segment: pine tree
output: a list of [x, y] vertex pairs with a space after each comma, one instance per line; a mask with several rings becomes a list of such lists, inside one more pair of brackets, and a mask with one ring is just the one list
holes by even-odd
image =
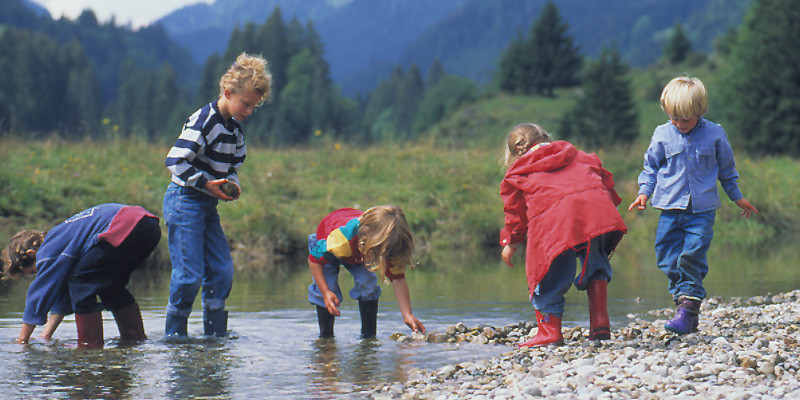
[[668, 41], [664, 48], [664, 56], [670, 63], [675, 64], [683, 62], [689, 54], [691, 50], [691, 43], [685, 33], [682, 25], [678, 20], [673, 28]]
[[530, 38], [526, 43], [523, 64], [527, 68], [524, 72], [532, 81], [534, 90], [538, 93], [552, 97], [554, 88], [571, 86], [578, 83], [578, 75], [582, 66], [582, 60], [571, 36], [567, 34], [568, 26], [562, 19], [556, 6], [552, 1], [548, 1], [543, 8], [539, 17], [532, 26]]
[[608, 49], [604, 48], [596, 61], [592, 62], [587, 66], [583, 79], [583, 93], [573, 108], [563, 115], [560, 122], [560, 135], [567, 139], [577, 139], [588, 145], [601, 147], [615, 143], [629, 143], [635, 141], [638, 135], [638, 120], [628, 75], [629, 67], [621, 61], [619, 53], [616, 48]]
[[223, 72], [221, 69], [223, 65], [221, 57], [217, 53], [213, 53], [205, 62], [202, 69], [200, 81], [194, 103], [198, 107], [202, 104], [206, 104], [219, 96], [220, 89], [219, 86], [219, 80]]
[[530, 93], [530, 86], [523, 81], [522, 64], [522, 59], [525, 49], [525, 40], [521, 33], [518, 33], [517, 37], [512, 41], [503, 53], [499, 62], [498, 85], [501, 90], [512, 93], [517, 92]]
[[754, 0], [747, 16], [737, 36], [730, 59], [730, 65], [723, 73], [725, 85], [721, 89], [724, 106], [720, 112], [726, 116], [728, 134], [740, 140], [740, 144], [752, 150], [764, 153], [797, 155], [800, 151], [800, 136], [796, 133], [800, 125], [800, 52], [796, 51], [800, 46], [800, 2], [793, 0]]
[[417, 66], [412, 64], [406, 73], [396, 96], [395, 107], [396, 111], [395, 118], [395, 124], [397, 131], [408, 136], [411, 132], [412, 125], [425, 89], [423, 80], [420, 72]]
[[437, 57], [428, 69], [426, 79], [425, 85], [427, 89], [428, 88], [435, 86], [446, 73], [442, 64], [441, 63], [439, 58]]
[[552, 96], [554, 88], [571, 86], [579, 83], [578, 76], [582, 66], [582, 60], [574, 43], [574, 39], [567, 33], [568, 25], [562, 20], [557, 7], [551, 0], [543, 6], [539, 17], [534, 21], [527, 39], [520, 36], [512, 41], [500, 59], [498, 83], [501, 90], [516, 93]]

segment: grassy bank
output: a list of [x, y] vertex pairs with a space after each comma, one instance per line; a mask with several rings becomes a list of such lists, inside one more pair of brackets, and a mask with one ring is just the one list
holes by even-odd
[[[365, 208], [376, 204], [393, 203], [403, 207], [416, 235], [419, 258], [442, 267], [455, 264], [460, 256], [494, 244], [502, 222], [502, 207], [497, 188], [504, 172], [500, 164], [501, 147], [487, 143], [501, 143], [505, 132], [500, 131], [483, 146], [449, 146], [434, 142], [363, 148], [319, 138], [310, 149], [272, 150], [252, 147], [240, 174], [244, 195], [237, 201], [219, 205], [223, 225], [231, 243], [237, 267], [241, 269], [269, 270], [285, 257], [303, 253], [307, 234], [314, 230], [319, 219], [333, 209], [346, 206]], [[110, 202], [138, 204], [161, 216], [161, 200], [170, 175], [162, 163], [169, 146], [149, 144], [139, 140], [119, 140], [100, 143], [89, 142], [29, 141], [5, 137], [0, 148], [0, 234], [5, 238], [24, 227], [49, 228], [75, 212], [95, 204]], [[800, 175], [800, 162], [785, 158], [753, 159], [740, 152], [737, 156], [742, 190], [763, 214], [746, 221], [740, 219], [735, 205], [725, 199], [719, 213], [715, 240], [731, 243], [764, 244], [770, 238], [796, 231], [800, 217], [800, 192], [792, 182]], [[657, 215], [652, 209], [644, 213], [629, 213], [623, 209], [634, 197], [644, 143], [598, 152], [606, 165], [615, 175], [619, 191], [624, 200], [620, 207], [631, 232], [625, 240], [651, 241]], [[163, 239], [158, 257], [166, 259], [166, 243]]]

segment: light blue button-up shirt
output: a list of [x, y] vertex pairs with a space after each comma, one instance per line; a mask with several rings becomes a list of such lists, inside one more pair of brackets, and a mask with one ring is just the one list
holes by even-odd
[[644, 168], [637, 179], [640, 187], [638, 194], [643, 194], [649, 197], [653, 207], [660, 209], [686, 209], [690, 207], [693, 212], [703, 212], [718, 208], [721, 204], [716, 183], [719, 179], [723, 189], [733, 202], [743, 198], [737, 182], [739, 176], [735, 166], [733, 152], [723, 128], [719, 125], [707, 120], [700, 118], [697, 126], [687, 134], [682, 134], [676, 127], [669, 123], [658, 126], [654, 132], [649, 146], [644, 156]]

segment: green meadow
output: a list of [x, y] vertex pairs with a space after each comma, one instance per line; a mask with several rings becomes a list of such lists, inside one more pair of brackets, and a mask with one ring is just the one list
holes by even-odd
[[[439, 268], [448, 268], [479, 251], [493, 251], [504, 218], [498, 188], [504, 172], [502, 164], [504, 136], [515, 123], [537, 121], [557, 137], [555, 115], [571, 102], [572, 91], [562, 91], [553, 99], [499, 95], [466, 107], [431, 129], [425, 139], [410, 143], [358, 146], [318, 132], [306, 148], [271, 149], [248, 146], [248, 157], [240, 171], [243, 193], [238, 201], [220, 204], [219, 211], [239, 270], [267, 271], [301, 266], [307, 235], [315, 230], [319, 218], [339, 207], [366, 208], [375, 204], [393, 203], [403, 208], [415, 234], [418, 258]], [[112, 137], [94, 141], [64, 141], [57, 138], [25, 139], [18, 136], [0, 137], [0, 235], [5, 238], [24, 228], [47, 229], [77, 211], [99, 203], [116, 202], [140, 205], [160, 216], [162, 196], [170, 178], [163, 161], [171, 143], [149, 143], [145, 139]], [[748, 220], [739, 219], [738, 208], [723, 195], [723, 205], [718, 214], [714, 241], [738, 245], [765, 246], [773, 239], [796, 233], [800, 222], [800, 191], [796, 182], [800, 172], [800, 162], [790, 158], [756, 158], [735, 149], [742, 191], [762, 213]], [[658, 213], [651, 208], [644, 212], [627, 212], [627, 206], [635, 198], [642, 156], [653, 128], [665, 120], [655, 102], [643, 102], [640, 122], [642, 134], [640, 142], [605, 149], [579, 148], [597, 153], [615, 177], [617, 189], [623, 201], [619, 208], [630, 230], [625, 240], [632, 245], [651, 246]], [[164, 237], [157, 257], [166, 264], [166, 241]]]

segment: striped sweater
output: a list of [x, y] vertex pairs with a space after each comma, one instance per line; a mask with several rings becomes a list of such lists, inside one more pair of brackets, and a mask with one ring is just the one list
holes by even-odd
[[246, 156], [246, 149], [244, 137], [240, 124], [235, 119], [225, 120], [220, 111], [215, 100], [192, 114], [184, 126], [178, 139], [167, 155], [165, 164], [172, 174], [172, 182], [182, 186], [195, 188], [209, 194], [204, 188], [207, 181], [221, 179], [228, 179], [239, 184], [237, 173]]

